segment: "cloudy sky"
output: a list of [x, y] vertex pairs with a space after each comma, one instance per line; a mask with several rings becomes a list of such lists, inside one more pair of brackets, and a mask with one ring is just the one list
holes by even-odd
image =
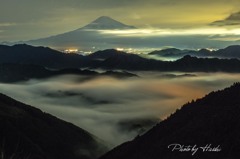
[[100, 16], [105, 15], [129, 25], [133, 25], [139, 28], [170, 29], [188, 29], [209, 27], [212, 28], [224, 28], [231, 29], [238, 28], [240, 23], [240, 0], [203, 0], [199, 1], [191, 0], [132, 0], [123, 0], [119, 1], [113, 0], [36, 0], [0, 0], [1, 3], [0, 8], [0, 41], [10, 41], [36, 39], [36, 38], [45, 37], [73, 30], [82, 27]]

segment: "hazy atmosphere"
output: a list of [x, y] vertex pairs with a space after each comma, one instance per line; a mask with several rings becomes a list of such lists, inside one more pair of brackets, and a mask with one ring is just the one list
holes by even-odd
[[[58, 44], [55, 42], [47, 43], [48, 46], [58, 49], [76, 48], [80, 50], [91, 51], [93, 47], [98, 47], [99, 49], [114, 48], [118, 47], [139, 50], [149, 48], [152, 50], [164, 47], [195, 48], [194, 49], [207, 47], [210, 48], [222, 48], [231, 44], [236, 44], [239, 39], [240, 30], [239, 29], [240, 19], [239, 0], [224, 0], [200, 1], [184, 0], [180, 1], [174, 0], [170, 1], [164, 0], [155, 0], [145, 1], [141, 0], [127, 1], [101, 0], [102, 1], [92, 0], [73, 0], [65, 1], [61, 0], [41, 1], [35, 1], [25, 0], [21, 1], [13, 0], [3, 2], [0, 8], [0, 14], [5, 16], [0, 16], [0, 42], [13, 42], [24, 41], [48, 37], [71, 31], [85, 26], [101, 16], [108, 16], [125, 24], [136, 27], [138, 29], [121, 31], [105, 30], [98, 29], [98, 33], [94, 33], [96, 38], [104, 37], [103, 44], [71, 41], [68, 45]], [[84, 34], [79, 34], [83, 41], [87, 41]], [[36, 43], [37, 46], [43, 43]], [[13, 12], [10, 8], [15, 8]]]

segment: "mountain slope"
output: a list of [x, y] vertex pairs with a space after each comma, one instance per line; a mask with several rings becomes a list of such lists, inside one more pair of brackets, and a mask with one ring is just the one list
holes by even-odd
[[19, 44], [19, 45], [10, 46], [0, 45], [0, 63], [11, 63], [30, 64], [39, 65], [51, 68], [66, 68], [73, 67], [77, 68], [82, 66], [86, 66], [84, 65], [89, 62], [88, 59], [81, 55], [75, 54], [65, 54], [55, 50], [49, 48], [43, 47], [35, 47], [28, 45], [23, 44]]
[[199, 72], [197, 71], [204, 72], [240, 72], [240, 60], [236, 59], [227, 59], [209, 58], [198, 58], [187, 55], [182, 58], [174, 62], [172, 62], [168, 68], [168, 69], [172, 71], [174, 70], [178, 71], [193, 72]]
[[0, 94], [0, 152], [2, 158], [14, 158], [47, 159], [93, 159], [106, 150], [106, 148], [102, 145], [90, 134], [82, 129], [77, 127], [70, 123], [61, 120], [49, 114], [45, 113], [40, 110], [24, 104], [19, 102], [4, 95]]
[[92, 59], [99, 60], [105, 60], [111, 57], [118, 56], [116, 55], [122, 54], [126, 54], [125, 52], [114, 50], [116, 49], [106, 49], [108, 50], [98, 51], [88, 55], [87, 57], [88, 57]]
[[240, 45], [231, 45], [233, 46], [229, 46], [223, 49], [221, 49], [217, 51], [216, 51], [215, 55], [216, 53], [216, 56], [225, 57], [232, 58], [236, 57], [234, 58], [240, 58]]
[[[232, 86], [221, 91], [212, 92], [203, 98], [184, 105], [181, 109], [176, 111], [175, 113], [165, 120], [157, 125], [145, 134], [134, 139], [133, 141], [127, 142], [117, 147], [100, 158], [101, 159], [157, 159], [161, 158], [166, 159], [192, 159], [199, 158], [210, 159], [214, 158], [223, 159], [236, 159], [240, 157], [240, 120], [239, 116], [240, 112], [240, 84], [237, 83]], [[180, 149], [173, 149], [173, 146], [169, 146], [172, 144], [176, 144], [185, 145], [185, 148], [190, 145], [190, 151], [180, 152]], [[220, 150], [219, 152], [211, 152], [210, 149], [204, 148], [207, 145], [213, 148]], [[193, 154], [193, 148], [194, 146], [199, 149]]]

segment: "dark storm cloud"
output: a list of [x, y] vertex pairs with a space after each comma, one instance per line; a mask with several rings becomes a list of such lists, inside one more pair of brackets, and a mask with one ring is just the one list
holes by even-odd
[[240, 25], [240, 12], [236, 12], [238, 13], [234, 13], [230, 15], [226, 18], [222, 20], [216, 21], [212, 23], [211, 24], [211, 25], [222, 26], [231, 26]]

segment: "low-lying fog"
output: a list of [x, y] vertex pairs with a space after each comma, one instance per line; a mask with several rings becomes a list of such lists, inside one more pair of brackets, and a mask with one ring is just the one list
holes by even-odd
[[1, 92], [22, 102], [32, 105], [67, 121], [71, 122], [88, 131], [112, 146], [117, 145], [127, 140], [134, 138], [141, 129], [140, 123], [147, 125], [154, 123], [159, 119], [163, 119], [187, 102], [193, 99], [199, 98], [212, 91], [220, 89], [229, 86], [240, 79], [240, 74], [209, 73], [184, 74], [186, 73], [167, 73], [145, 72], [135, 72], [140, 76], [138, 77], [123, 79], [119, 79], [108, 77], [104, 77], [87, 80], [82, 80], [82, 77], [70, 75], [66, 76], [60, 76], [43, 80], [32, 80], [24, 83], [6, 84], [0, 84]]

